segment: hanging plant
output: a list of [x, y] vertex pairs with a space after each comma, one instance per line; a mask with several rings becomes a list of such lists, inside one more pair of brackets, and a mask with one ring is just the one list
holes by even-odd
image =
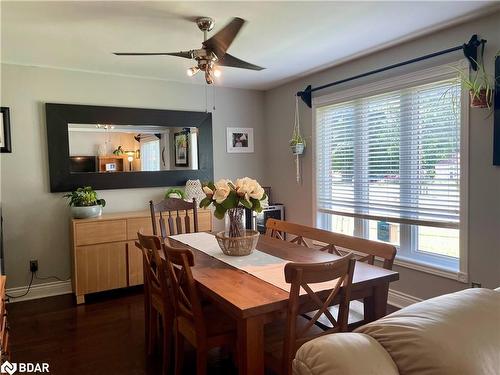
[[469, 90], [470, 100], [470, 106], [473, 108], [486, 108], [491, 109], [492, 105], [494, 90], [494, 80], [491, 76], [487, 74], [482, 58], [480, 62], [474, 60], [477, 66], [477, 70], [470, 75], [459, 69], [453, 68], [459, 73], [458, 80], [461, 82], [462, 86]]
[[304, 152], [306, 146], [306, 142], [304, 138], [300, 132], [299, 109], [298, 104], [298, 98], [296, 95], [295, 100], [295, 116], [292, 137], [290, 141], [290, 145], [293, 155], [302, 155]]

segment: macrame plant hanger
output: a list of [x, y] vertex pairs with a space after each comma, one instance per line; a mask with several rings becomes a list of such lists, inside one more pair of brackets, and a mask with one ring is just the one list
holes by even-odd
[[305, 146], [305, 142], [303, 138], [300, 133], [300, 124], [299, 107], [298, 96], [295, 96], [295, 115], [293, 129], [292, 138], [290, 142], [290, 146], [292, 150], [293, 155], [295, 156], [296, 172], [296, 181], [299, 185], [302, 179], [301, 179], [300, 156], [303, 154]]

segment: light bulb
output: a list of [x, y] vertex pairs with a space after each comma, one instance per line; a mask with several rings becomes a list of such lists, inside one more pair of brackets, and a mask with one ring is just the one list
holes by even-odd
[[129, 162], [132, 162], [133, 160], [133, 156], [128, 156], [128, 158], [127, 158]]
[[187, 75], [190, 77], [194, 76], [200, 69], [197, 67], [192, 67], [188, 69], [187, 70]]
[[214, 78], [215, 77], [217, 78], [220, 77], [222, 73], [220, 69], [216, 68], [213, 71]]

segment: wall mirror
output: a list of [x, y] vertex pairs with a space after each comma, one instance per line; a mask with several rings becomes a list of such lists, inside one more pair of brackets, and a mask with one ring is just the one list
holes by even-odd
[[199, 112], [75, 105], [46, 103], [46, 111], [51, 191], [68, 191], [80, 186], [90, 185], [95, 189], [110, 189], [140, 187], [183, 185], [187, 179], [209, 180], [213, 178], [213, 159], [211, 117], [211, 113]]
[[89, 173], [93, 172], [104, 173], [154, 171], [160, 171], [186, 169], [198, 170], [198, 128], [194, 127], [182, 128], [178, 127], [121, 125], [99, 124], [77, 124], [69, 123], [68, 128], [68, 133], [70, 168], [70, 173]]

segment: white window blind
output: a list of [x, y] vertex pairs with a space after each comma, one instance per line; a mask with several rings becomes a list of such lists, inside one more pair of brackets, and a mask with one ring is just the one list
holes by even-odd
[[141, 138], [140, 144], [141, 156], [141, 171], [160, 171], [160, 141], [156, 136], [152, 135], [148, 135]]
[[461, 87], [454, 78], [428, 84], [415, 86], [331, 105], [324, 105], [316, 108], [316, 195], [318, 211], [342, 215], [410, 224], [449, 228], [458, 228], [460, 213], [460, 109]]

